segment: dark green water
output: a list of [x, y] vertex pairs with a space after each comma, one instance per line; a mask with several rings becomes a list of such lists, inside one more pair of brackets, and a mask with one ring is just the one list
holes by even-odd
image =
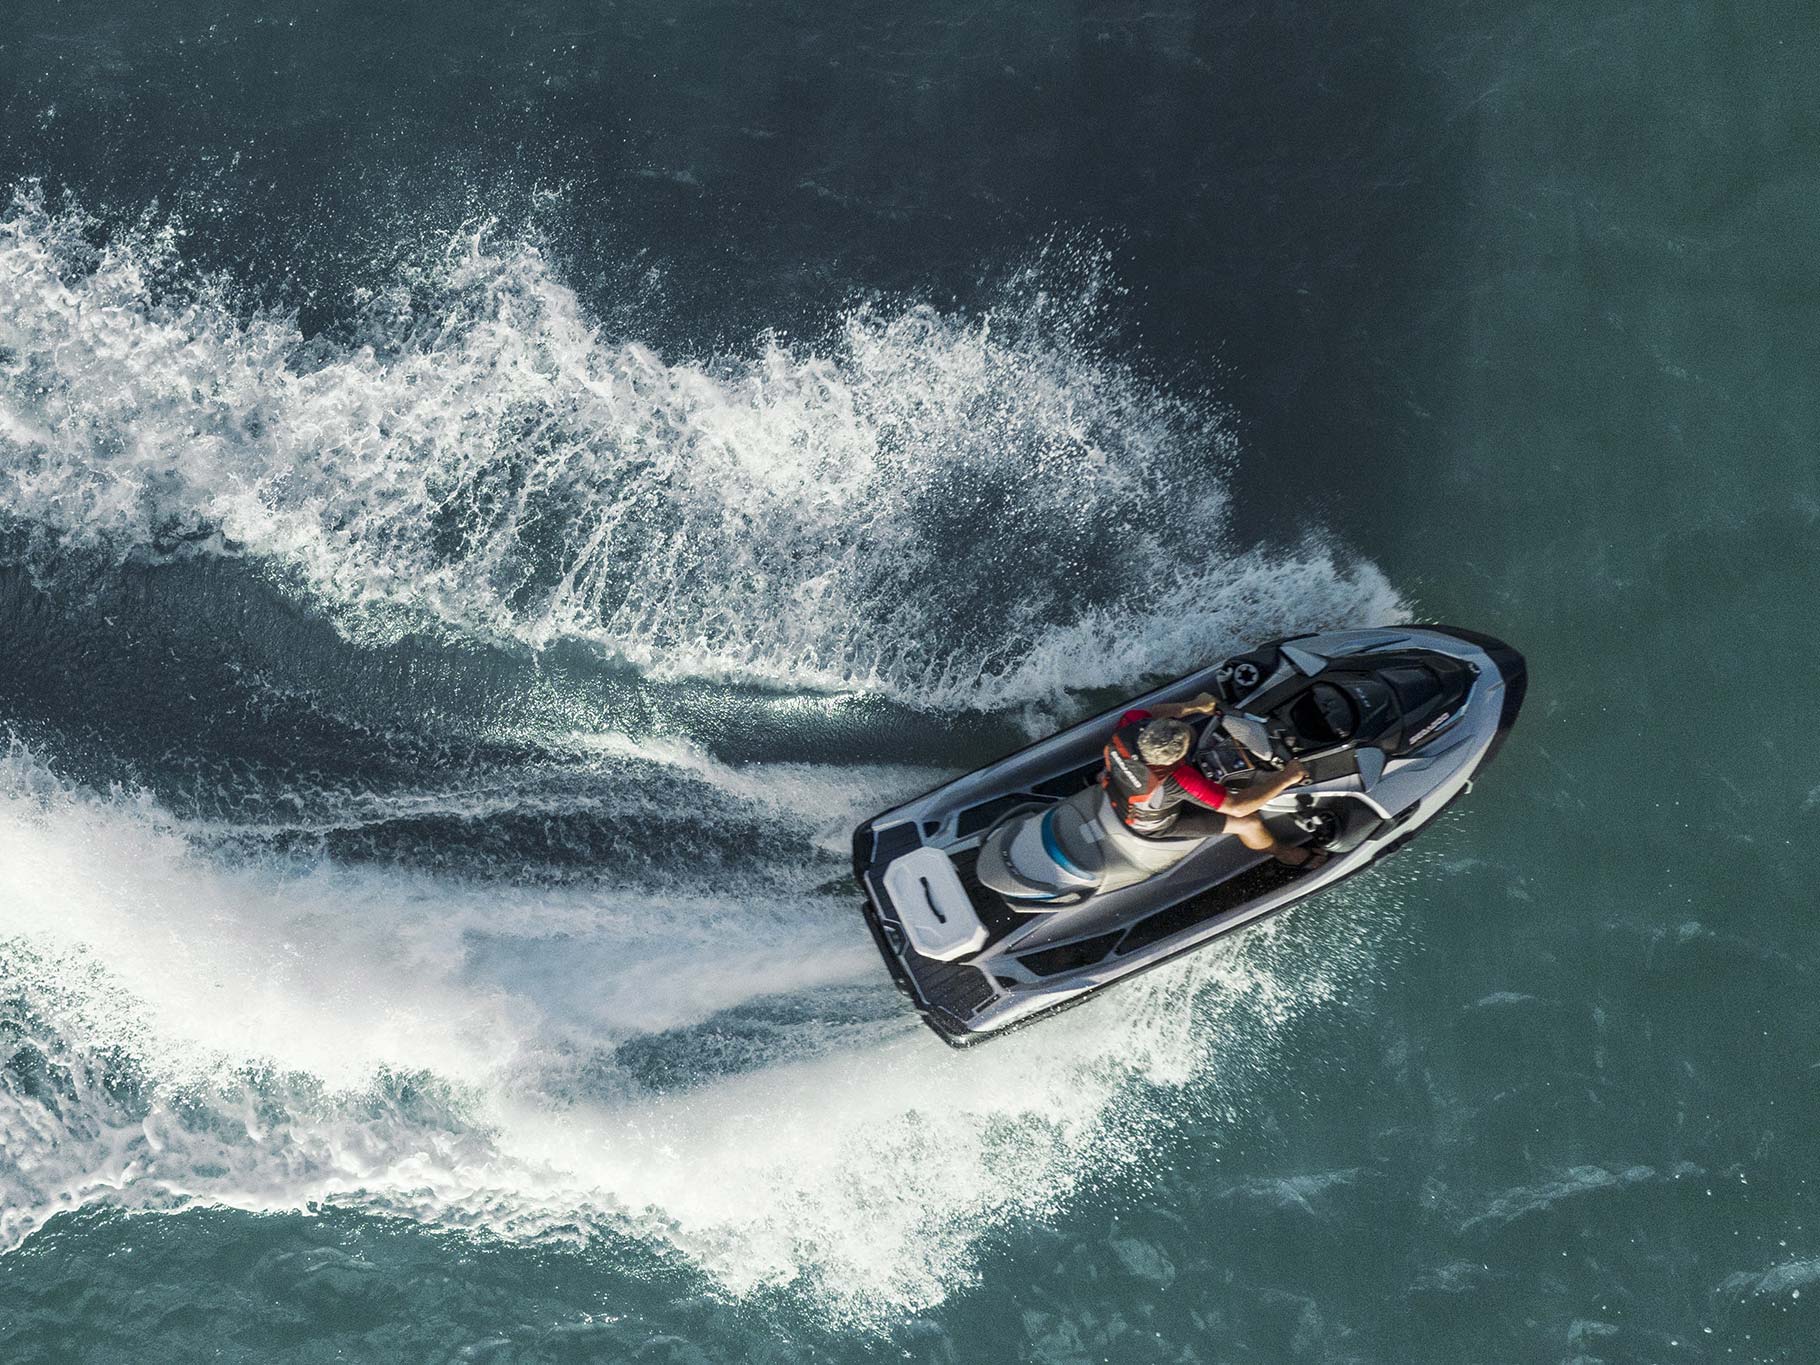
[[[720, 3], [389, 7], [27, 4], [0, 26], [0, 807], [0, 1360], [1805, 1362], [1820, 1339], [1820, 935], [1814, 622], [1820, 621], [1820, 15], [1805, 5], [807, 6]], [[842, 849], [854, 819], [1139, 685], [1268, 634], [1411, 615], [1492, 630], [1526, 651], [1533, 681], [1520, 729], [1460, 812], [1398, 862], [1248, 938], [982, 1051], [951, 1056], [902, 1010], [857, 922]]]

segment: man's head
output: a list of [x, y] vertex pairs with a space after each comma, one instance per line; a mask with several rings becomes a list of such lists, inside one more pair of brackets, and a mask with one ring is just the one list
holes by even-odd
[[1139, 732], [1137, 744], [1140, 757], [1148, 764], [1159, 767], [1167, 767], [1181, 762], [1188, 756], [1194, 739], [1194, 729], [1181, 719], [1151, 719]]

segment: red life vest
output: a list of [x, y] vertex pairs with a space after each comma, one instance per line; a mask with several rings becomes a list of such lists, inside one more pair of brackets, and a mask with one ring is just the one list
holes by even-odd
[[1187, 760], [1162, 768], [1145, 763], [1138, 749], [1138, 735], [1151, 718], [1148, 712], [1136, 709], [1126, 712], [1103, 752], [1106, 766], [1105, 785], [1115, 812], [1127, 827], [1146, 837], [1158, 837], [1177, 824], [1181, 806], [1188, 801], [1217, 810], [1228, 796], [1225, 787], [1209, 780]]
[[1154, 836], [1165, 832], [1177, 822], [1179, 805], [1187, 798], [1181, 787], [1172, 777], [1176, 764], [1164, 769], [1151, 766], [1138, 754], [1137, 739], [1146, 721], [1123, 724], [1116, 730], [1104, 750], [1107, 774], [1107, 791], [1115, 812], [1126, 825], [1137, 833]]

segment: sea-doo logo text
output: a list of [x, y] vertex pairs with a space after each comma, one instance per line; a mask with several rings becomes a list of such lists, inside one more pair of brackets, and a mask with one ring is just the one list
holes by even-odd
[[1453, 716], [1451, 710], [1443, 713], [1420, 730], [1409, 742], [1413, 745], [1420, 743], [1444, 726]]

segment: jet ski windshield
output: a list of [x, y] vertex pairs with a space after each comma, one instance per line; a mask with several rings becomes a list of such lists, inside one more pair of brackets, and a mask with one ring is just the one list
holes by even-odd
[[1221, 717], [1221, 725], [1227, 735], [1249, 753], [1266, 758], [1272, 754], [1273, 747], [1268, 730], [1264, 722], [1258, 718], [1241, 712], [1224, 712]]

